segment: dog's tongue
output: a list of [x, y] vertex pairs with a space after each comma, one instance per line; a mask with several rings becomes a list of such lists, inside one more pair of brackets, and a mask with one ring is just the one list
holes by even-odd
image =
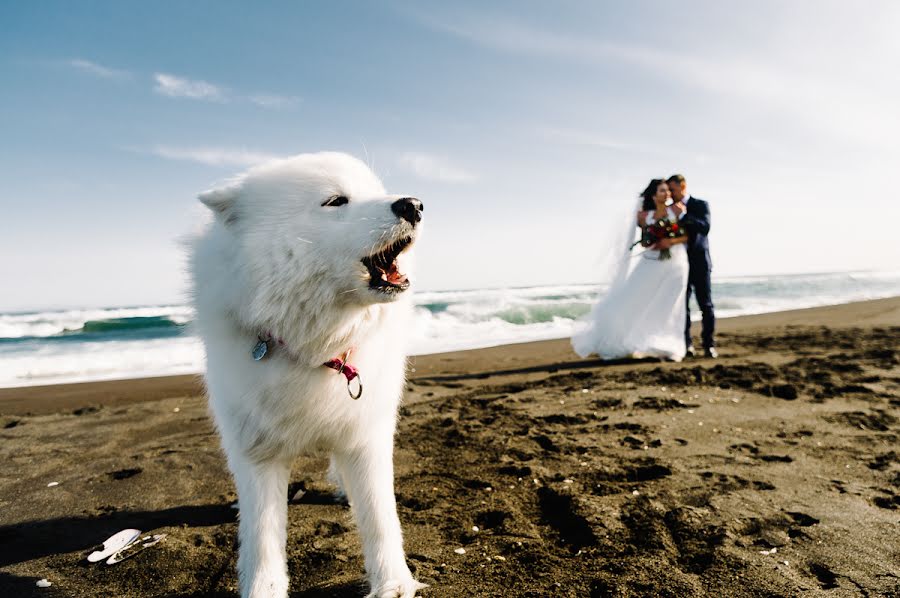
[[406, 277], [397, 269], [396, 263], [392, 263], [387, 271], [385, 272], [387, 281], [393, 284], [398, 284], [402, 283], [406, 281]]

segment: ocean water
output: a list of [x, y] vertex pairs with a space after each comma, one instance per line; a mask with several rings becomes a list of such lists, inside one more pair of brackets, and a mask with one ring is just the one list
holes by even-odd
[[[0, 388], [81, 381], [143, 377], [200, 372], [203, 368], [203, 352], [199, 340], [190, 334], [191, 308], [185, 304], [0, 314]], [[605, 289], [604, 285], [560, 285], [535, 287], [423, 292], [414, 295], [417, 319], [412, 353], [424, 354], [570, 336], [578, 318], [584, 317]], [[714, 297], [718, 317], [769, 312], [900, 295], [900, 271], [717, 278], [714, 282]]]

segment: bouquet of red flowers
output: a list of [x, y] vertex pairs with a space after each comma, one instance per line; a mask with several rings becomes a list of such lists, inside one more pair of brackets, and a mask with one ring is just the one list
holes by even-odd
[[[686, 231], [677, 222], [673, 222], [667, 218], [663, 218], [643, 228], [641, 239], [632, 245], [631, 249], [638, 245], [646, 248], [654, 245], [658, 242], [664, 239], [671, 239], [680, 237], [686, 235]], [[671, 258], [671, 253], [668, 248], [660, 250], [659, 260], [666, 260]]]

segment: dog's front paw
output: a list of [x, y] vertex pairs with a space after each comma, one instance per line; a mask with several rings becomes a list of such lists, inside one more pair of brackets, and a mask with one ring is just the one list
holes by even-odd
[[417, 591], [429, 586], [410, 578], [405, 580], [395, 579], [386, 581], [373, 588], [366, 598], [415, 598]]

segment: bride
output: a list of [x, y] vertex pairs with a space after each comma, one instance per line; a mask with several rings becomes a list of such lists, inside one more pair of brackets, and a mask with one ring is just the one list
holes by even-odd
[[[595, 305], [584, 328], [572, 337], [572, 347], [583, 358], [595, 353], [603, 359], [630, 357], [654, 357], [681, 361], [685, 355], [684, 324], [686, 317], [686, 295], [689, 267], [685, 244], [686, 236], [663, 240], [643, 251], [632, 254], [625, 248], [624, 263], [605, 296]], [[663, 218], [676, 224], [687, 208], [680, 202], [670, 203], [671, 196], [665, 179], [653, 179], [641, 195], [643, 201], [637, 215], [637, 223], [643, 230]], [[661, 250], [667, 250], [671, 257], [661, 256]]]

